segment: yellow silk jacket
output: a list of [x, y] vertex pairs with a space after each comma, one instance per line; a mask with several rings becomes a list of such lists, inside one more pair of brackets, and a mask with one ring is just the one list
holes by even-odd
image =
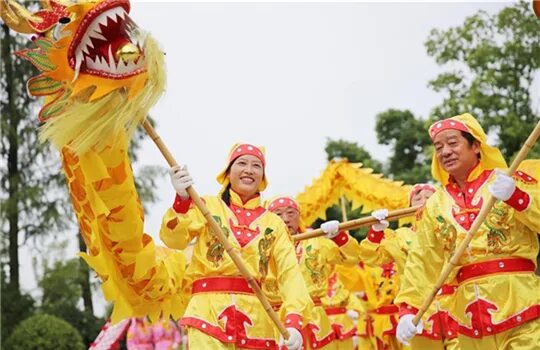
[[[315, 348], [322, 347], [334, 340], [336, 336], [331, 322], [326, 313], [322, 300], [328, 294], [328, 280], [336, 264], [343, 264], [354, 265], [358, 263], [359, 243], [345, 232], [341, 232], [331, 240], [324, 237], [320, 237], [299, 241], [296, 245], [296, 255], [299, 266], [310, 295], [315, 304], [310, 320], [306, 324], [305, 334], [311, 346]], [[271, 272], [263, 285], [263, 289], [273, 303], [279, 305], [280, 301], [279, 291], [283, 289]], [[275, 271], [274, 267], [270, 271]]]
[[[459, 284], [456, 294], [453, 316], [457, 318], [460, 334], [475, 338], [499, 333], [540, 317], [540, 279], [534, 273], [539, 248], [537, 234], [540, 230], [540, 190], [537, 180], [519, 170], [514, 175], [517, 189], [509, 200], [504, 202], [498, 200], [459, 261], [459, 265], [448, 279], [456, 278]], [[466, 236], [483, 203], [489, 195], [488, 185], [493, 179], [493, 171], [484, 169], [481, 164], [471, 172], [465, 190], [461, 190], [451, 181], [443, 188], [438, 190], [426, 203], [418, 223], [417, 234], [417, 248], [410, 251], [405, 270], [401, 280], [401, 290], [395, 302], [407, 304], [412, 309], [420, 307], [437, 279], [443, 266], [450, 258], [456, 248]]]
[[[400, 278], [403, 274], [407, 257], [410, 251], [415, 248], [416, 243], [416, 231], [412, 228], [406, 227], [402, 227], [395, 230], [388, 229], [383, 232], [379, 232], [371, 230], [368, 233], [367, 238], [362, 241], [360, 245], [361, 251], [361, 259], [367, 264], [373, 266], [378, 266], [394, 262], [396, 271], [395, 280], [399, 285]], [[453, 304], [453, 296], [456, 286], [452, 284], [444, 286], [434, 302], [423, 316], [424, 329], [421, 335], [433, 339], [441, 339], [441, 337], [453, 338], [457, 337], [457, 323], [451, 315], [451, 311]], [[395, 293], [392, 297], [397, 295], [399, 289], [394, 289]]]
[[[184, 326], [193, 327], [225, 343], [233, 343], [246, 348], [276, 348], [276, 343], [274, 327], [259, 301], [250, 289], [246, 287], [237, 268], [217, 239], [210, 231], [201, 212], [191, 204], [187, 209], [185, 203], [177, 198], [174, 208], [167, 211], [163, 219], [160, 236], [167, 246], [177, 249], [184, 249], [191, 240], [196, 238], [191, 262], [187, 268], [184, 289], [188, 293], [193, 293], [181, 322]], [[286, 227], [280, 218], [260, 206], [260, 196], [245, 203], [231, 190], [231, 203], [229, 207], [218, 197], [203, 197], [210, 212], [228, 237], [229, 241], [240, 255], [250, 273], [263, 285], [271, 266], [274, 271], [276, 279], [282, 293], [285, 326], [301, 329], [304, 318], [308, 319], [313, 305], [304, 281], [298, 277], [301, 273]]]

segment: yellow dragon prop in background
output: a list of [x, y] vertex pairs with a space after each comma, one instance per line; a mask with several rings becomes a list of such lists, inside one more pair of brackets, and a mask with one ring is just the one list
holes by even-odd
[[136, 191], [128, 151], [129, 138], [134, 130], [143, 120], [164, 91], [165, 79], [163, 54], [154, 39], [140, 30], [129, 17], [130, 5], [128, 0], [83, 1], [43, 0], [39, 11], [32, 13], [13, 0], [0, 0], [1, 17], [10, 28], [20, 33], [33, 34], [33, 48], [16, 53], [34, 64], [41, 73], [27, 81], [30, 95], [44, 97], [44, 104], [39, 113], [43, 126], [40, 138], [50, 141], [59, 149], [73, 205], [88, 252], [81, 255], [102, 280], [105, 298], [115, 303], [111, 318], [113, 322], [129, 317], [149, 315], [151, 319], [172, 316], [175, 320], [183, 313], [185, 301], [182, 295], [182, 280], [185, 269], [185, 260], [182, 253], [155, 246], [150, 236], [144, 233], [144, 215], [140, 199]]

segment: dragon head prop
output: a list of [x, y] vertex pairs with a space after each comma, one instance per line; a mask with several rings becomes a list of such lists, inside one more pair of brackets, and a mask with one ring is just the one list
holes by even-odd
[[41, 72], [28, 81], [28, 90], [31, 95], [45, 98], [39, 114], [40, 121], [44, 123], [41, 132], [41, 140], [49, 140], [59, 148], [68, 145], [78, 154], [91, 148], [103, 145], [122, 128], [130, 134], [147, 115], [149, 110], [157, 101], [163, 92], [165, 85], [164, 60], [163, 54], [155, 40], [141, 30], [129, 16], [130, 4], [128, 0], [88, 0], [84, 1], [54, 0], [40, 0], [41, 9], [32, 13], [14, 0], [0, 0], [0, 14], [5, 23], [13, 30], [20, 33], [33, 34], [33, 48], [16, 52], [20, 56], [30, 61]]

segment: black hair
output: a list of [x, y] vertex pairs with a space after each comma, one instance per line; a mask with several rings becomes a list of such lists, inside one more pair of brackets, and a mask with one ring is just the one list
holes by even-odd
[[228, 207], [229, 205], [230, 207], [230, 192], [231, 184], [229, 183], [226, 187], [221, 196], [222, 201], [226, 203]]
[[[471, 133], [464, 131], [460, 130], [461, 135], [466, 139], [470, 147], [472, 147], [473, 146], [475, 142], [479, 142]], [[480, 153], [477, 154], [478, 159], [480, 159]]]

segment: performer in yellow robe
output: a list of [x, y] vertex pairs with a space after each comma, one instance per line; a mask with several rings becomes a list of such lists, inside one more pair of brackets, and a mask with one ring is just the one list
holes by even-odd
[[398, 328], [398, 338], [406, 343], [422, 326], [415, 327], [412, 321], [413, 315], [423, 303], [438, 277], [445, 262], [449, 260], [456, 248], [465, 237], [487, 197], [491, 194], [498, 200], [459, 261], [459, 265], [449, 279], [456, 278], [459, 285], [456, 292], [454, 314], [459, 324], [459, 345], [463, 349], [537, 349], [540, 342], [540, 278], [534, 274], [539, 248], [537, 234], [540, 230], [540, 191], [536, 179], [520, 170], [508, 176], [494, 169], [507, 167], [499, 149], [487, 145], [487, 137], [480, 125], [470, 114], [464, 114], [434, 123], [429, 130], [435, 149], [432, 162], [433, 177], [443, 185], [426, 203], [419, 219], [417, 229], [417, 248], [410, 252], [402, 279], [402, 285], [396, 301], [411, 313], [401, 316]]
[[[307, 349], [336, 349], [334, 329], [322, 303], [322, 299], [327, 295], [328, 287], [328, 279], [336, 264], [347, 264], [354, 265], [358, 263], [359, 246], [357, 241], [346, 233], [338, 231], [339, 222], [334, 220], [322, 224], [321, 226], [327, 237], [320, 237], [299, 241], [295, 243], [296, 254], [301, 271], [315, 306], [313, 310], [311, 319], [304, 330]], [[294, 199], [290, 197], [278, 197], [271, 201], [268, 206], [269, 210], [281, 217], [288, 229], [289, 233], [293, 236], [304, 231], [304, 226], [301, 222], [299, 207]], [[279, 289], [283, 292], [282, 285], [278, 284]], [[272, 288], [266, 288], [270, 294]]]
[[356, 322], [358, 321], [359, 315], [358, 311], [363, 309], [362, 303], [354, 294], [349, 291], [339, 279], [338, 273], [334, 271], [328, 278], [328, 288], [327, 295], [321, 299], [323, 305], [333, 328], [336, 338], [334, 342], [337, 349], [354, 349], [353, 338], [356, 334], [357, 328]]
[[[385, 220], [389, 210], [381, 209], [373, 212], [372, 216], [378, 219], [379, 223], [372, 225], [365, 240], [361, 241], [361, 257], [365, 263], [375, 266], [395, 262], [398, 277], [402, 275], [408, 254], [413, 249], [416, 242], [415, 226], [411, 227], [401, 227], [394, 231], [387, 228], [389, 223]], [[424, 329], [422, 333], [411, 341], [411, 350], [455, 350], [459, 349], [457, 337], [457, 323], [450, 313], [452, 307], [454, 292], [457, 286], [453, 284], [443, 285], [441, 292], [424, 317]], [[416, 184], [411, 190], [409, 201], [411, 206], [424, 205], [425, 201], [437, 190], [430, 184]]]
[[339, 279], [346, 289], [351, 292], [350, 298], [356, 298], [348, 305], [352, 310], [357, 312], [358, 315], [348, 312], [352, 318], [357, 318], [356, 323], [356, 335], [357, 349], [366, 350], [377, 350], [377, 339], [375, 336], [373, 326], [374, 321], [372, 315], [376, 307], [368, 298], [368, 295], [375, 296], [378, 286], [371, 277], [378, 274], [372, 270], [377, 270], [380, 275], [380, 268], [367, 266], [362, 261], [354, 266], [337, 265], [335, 269]]
[[[192, 295], [180, 324], [187, 329], [189, 349], [276, 349], [278, 345], [274, 336], [274, 326], [261, 304], [226, 252], [223, 246], [211, 232], [202, 214], [191, 202], [186, 190], [193, 182], [185, 167], [172, 167], [171, 177], [177, 196], [173, 206], [164, 215], [160, 236], [167, 246], [177, 249], [184, 249], [190, 241], [196, 238], [191, 262], [186, 271], [185, 290]], [[266, 188], [265, 161], [263, 149], [247, 144], [237, 144], [232, 147], [225, 169], [218, 175], [217, 181], [224, 186], [219, 196], [203, 198], [211, 214], [222, 227], [230, 242], [240, 255], [250, 273], [263, 284], [270, 266], [274, 268], [281, 291], [284, 313], [283, 322], [291, 336], [283, 344], [289, 349], [299, 350], [302, 345], [301, 331], [304, 319], [308, 318], [313, 305], [304, 281], [298, 277], [301, 273], [286, 227], [280, 218], [261, 206], [260, 192]]]

